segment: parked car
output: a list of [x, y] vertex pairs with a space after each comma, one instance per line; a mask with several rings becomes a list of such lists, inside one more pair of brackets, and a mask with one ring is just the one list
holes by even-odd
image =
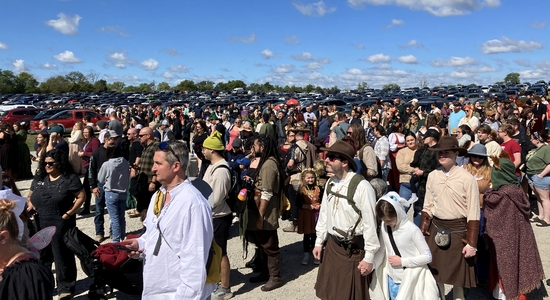
[[24, 122], [28, 125], [33, 121], [39, 121], [44, 119], [48, 119], [57, 113], [68, 109], [66, 108], [54, 108], [52, 109], [45, 109], [41, 111], [36, 115], [34, 117], [30, 117], [26, 119], [20, 120], [20, 122]]
[[0, 107], [0, 121], [7, 123], [11, 125], [16, 122], [19, 122], [26, 119], [32, 118], [41, 112], [44, 109], [36, 108], [16, 108], [7, 110], [3, 110], [3, 107]]
[[[88, 110], [65, 110], [58, 113], [47, 119], [48, 123], [54, 122], [61, 126], [64, 130], [64, 132], [70, 132], [75, 123], [82, 120], [85, 115], [90, 116], [92, 123], [96, 124], [98, 121], [103, 120], [108, 121], [109, 119], [100, 115], [95, 112]], [[36, 120], [37, 121], [31, 121], [29, 131], [29, 133], [35, 133], [39, 131], [38, 125], [40, 121]]]

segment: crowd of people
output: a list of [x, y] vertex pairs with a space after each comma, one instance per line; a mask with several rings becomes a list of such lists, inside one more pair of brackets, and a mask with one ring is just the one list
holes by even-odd
[[[143, 299], [162, 297], [169, 299], [229, 299], [233, 296], [227, 247], [230, 228], [237, 222], [246, 252], [248, 243], [255, 245], [251, 260], [246, 263], [256, 274], [249, 282], [263, 284], [261, 290], [267, 292], [284, 286], [278, 230], [284, 220], [287, 224], [282, 232], [303, 234], [303, 257], [300, 263], [320, 265], [315, 290], [319, 299], [445, 299], [444, 284], [453, 285], [453, 299], [465, 299], [466, 289], [482, 285], [498, 299], [526, 299], [526, 295], [541, 284], [544, 274], [531, 224], [541, 227], [550, 227], [550, 153], [547, 120], [550, 108], [545, 98], [525, 96], [514, 100], [469, 103], [465, 98], [442, 106], [421, 107], [415, 99], [406, 105], [399, 100], [378, 103], [366, 108], [353, 106], [349, 114], [321, 104], [242, 107], [235, 105], [200, 108], [199, 104], [176, 107], [110, 107], [101, 112], [111, 119], [93, 124], [86, 119], [76, 123], [69, 137], [64, 139], [62, 127], [42, 121], [35, 145], [36, 156], [30, 156], [22, 124], [2, 127], [0, 156], [7, 178], [30, 178], [30, 160], [40, 161], [25, 204], [27, 213], [34, 215], [38, 229], [53, 225], [57, 230], [49, 247], [31, 260], [48, 280], [51, 272], [35, 259], [55, 264], [57, 293], [60, 299], [72, 298], [76, 279], [75, 259], [61, 239], [66, 231], [76, 226], [75, 214], [88, 215], [94, 210], [95, 238], [99, 243], [108, 239], [126, 246], [130, 257], [145, 260]], [[17, 235], [25, 229], [14, 230], [13, 199], [5, 198], [0, 206], [0, 236], [13, 245], [25, 245]], [[210, 283], [206, 266], [213, 243], [221, 249], [219, 281]], [[145, 230], [139, 238], [126, 239], [125, 210], [130, 217], [142, 218]], [[18, 247], [16, 252], [0, 256], [1, 269], [9, 270]], [[190, 153], [197, 157], [198, 171], [188, 167]], [[110, 233], [105, 232], [104, 210], [110, 215]], [[7, 155], [30, 157], [15, 164]], [[529, 198], [535, 196], [538, 208], [531, 212]], [[4, 277], [0, 286], [11, 289]], [[406, 216], [412, 207], [413, 222]], [[93, 194], [96, 206], [90, 206]]]

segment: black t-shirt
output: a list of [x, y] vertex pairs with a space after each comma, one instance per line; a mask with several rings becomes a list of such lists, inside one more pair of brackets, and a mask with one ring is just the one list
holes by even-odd
[[75, 193], [83, 189], [83, 186], [78, 176], [74, 174], [66, 174], [61, 176], [56, 180], [52, 182], [47, 174], [44, 179], [34, 179], [30, 188], [32, 194], [30, 199], [36, 210], [40, 216], [49, 217], [60, 217], [72, 208], [75, 200]]
[[136, 141], [132, 143], [129, 149], [129, 156], [128, 161], [130, 165], [133, 165], [138, 157], [141, 157], [143, 151], [143, 147], [141, 143], [138, 141]]
[[33, 258], [16, 262], [4, 269], [0, 283], [0, 299], [24, 299], [29, 300], [52, 299], [53, 297], [54, 283], [54, 278], [51, 270], [41, 262]]
[[69, 152], [69, 146], [67, 142], [63, 139], [61, 141], [56, 144], [55, 144], [54, 148], [62, 151], [68, 154]]

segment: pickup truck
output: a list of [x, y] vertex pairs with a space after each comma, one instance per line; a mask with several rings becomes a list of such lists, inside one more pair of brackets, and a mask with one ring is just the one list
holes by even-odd
[[[54, 122], [58, 125], [62, 127], [66, 133], [71, 132], [73, 127], [76, 122], [82, 121], [83, 117], [86, 115], [90, 116], [92, 123], [96, 124], [98, 121], [103, 120], [108, 121], [109, 119], [100, 115], [93, 111], [89, 110], [65, 110], [60, 112], [59, 112], [48, 119], [46, 119], [48, 123]], [[38, 133], [40, 130], [38, 126], [39, 122], [38, 120], [34, 121], [33, 119], [30, 124], [29, 133]]]

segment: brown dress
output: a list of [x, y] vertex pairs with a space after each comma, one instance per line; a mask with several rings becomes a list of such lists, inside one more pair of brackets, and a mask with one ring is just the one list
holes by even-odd
[[[297, 232], [300, 234], [312, 234], [317, 233], [315, 229], [317, 216], [318, 216], [319, 210], [312, 210], [300, 208], [298, 215], [298, 228]], [[320, 188], [316, 185], [311, 191], [306, 185], [300, 189], [300, 196], [302, 199], [302, 204], [307, 205], [316, 205], [320, 204], [319, 198], [320, 196]]]

